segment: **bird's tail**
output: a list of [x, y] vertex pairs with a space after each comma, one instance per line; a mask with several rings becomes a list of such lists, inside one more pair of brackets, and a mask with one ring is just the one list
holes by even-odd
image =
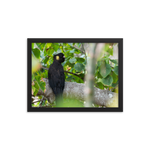
[[61, 107], [63, 104], [63, 98], [62, 94], [57, 94], [59, 95], [55, 95], [56, 106]]

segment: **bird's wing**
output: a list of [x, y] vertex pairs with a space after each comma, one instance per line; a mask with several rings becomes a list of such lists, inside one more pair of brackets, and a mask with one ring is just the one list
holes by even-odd
[[59, 94], [63, 92], [64, 84], [64, 73], [62, 69], [63, 69], [63, 67], [58, 69], [58, 67], [56, 70], [55, 65], [52, 64], [49, 69], [48, 74], [49, 82], [50, 86], [52, 89], [55, 95]]

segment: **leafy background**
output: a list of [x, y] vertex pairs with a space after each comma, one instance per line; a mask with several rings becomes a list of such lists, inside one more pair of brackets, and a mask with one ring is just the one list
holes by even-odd
[[[32, 93], [35, 97], [39, 90], [40, 88], [43, 92], [44, 91], [46, 86], [44, 81], [43, 78], [48, 78], [48, 70], [45, 68], [49, 68], [53, 61], [53, 55], [61, 52], [64, 53], [66, 59], [65, 60], [62, 64], [65, 71], [65, 81], [71, 82], [84, 83], [84, 78], [87, 73], [86, 69], [86, 65], [88, 62], [89, 55], [88, 52], [78, 50], [82, 47], [82, 43], [32, 43]], [[109, 89], [110, 90], [114, 92], [116, 91], [116, 88], [118, 84], [118, 60], [116, 59], [112, 59], [113, 54], [114, 50], [114, 46], [117, 46], [117, 43], [107, 43], [109, 44], [105, 44], [102, 54], [98, 59], [96, 64], [95, 77], [95, 82], [94, 86], [103, 90]], [[84, 107], [83, 102], [78, 102], [80, 101], [76, 100], [65, 99], [64, 104], [66, 107], [70, 107], [72, 105], [78, 107]], [[44, 106], [55, 107], [55, 104], [49, 104], [47, 100], [44, 100], [41, 104], [39, 100], [38, 102], [32, 104], [33, 107]], [[41, 99], [43, 97], [38, 95], [37, 99]], [[97, 104], [92, 106], [97, 107]]]

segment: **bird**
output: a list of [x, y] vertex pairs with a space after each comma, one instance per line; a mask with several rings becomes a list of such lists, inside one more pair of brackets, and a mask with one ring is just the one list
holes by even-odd
[[59, 53], [53, 56], [53, 62], [50, 66], [48, 72], [48, 76], [49, 84], [52, 89], [53, 92], [55, 96], [56, 105], [62, 105], [63, 101], [63, 92], [65, 84], [65, 78], [64, 71], [63, 67], [61, 63], [63, 63], [65, 61], [65, 57], [63, 53]]

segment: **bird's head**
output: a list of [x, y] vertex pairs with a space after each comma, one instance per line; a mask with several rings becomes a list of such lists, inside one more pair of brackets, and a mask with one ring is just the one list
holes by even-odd
[[65, 61], [65, 57], [63, 53], [59, 53], [55, 55], [54, 56], [54, 60], [60, 63], [64, 62]]

